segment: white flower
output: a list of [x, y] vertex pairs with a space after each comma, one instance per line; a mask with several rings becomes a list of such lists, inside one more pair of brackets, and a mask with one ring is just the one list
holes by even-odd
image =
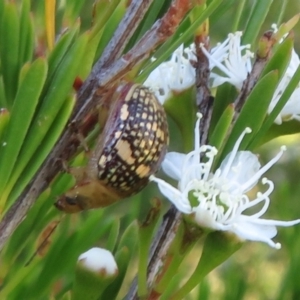
[[183, 91], [194, 85], [195, 81], [195, 71], [194, 67], [190, 64], [190, 59], [193, 54], [185, 50], [183, 44], [172, 54], [172, 56], [170, 60], [161, 64], [155, 69], [151, 72], [147, 79], [144, 83], [144, 85], [152, 89], [152, 90], [162, 104], [169, 98], [170, 98], [173, 92], [178, 92]]
[[[262, 168], [259, 162], [257, 156], [248, 151], [238, 151], [240, 144], [246, 133], [251, 131], [248, 127], [237, 140], [231, 153], [229, 153], [217, 170], [212, 174], [212, 165], [217, 152], [216, 148], [208, 145], [199, 147], [199, 129], [200, 116], [195, 127], [195, 149], [187, 154], [183, 154], [174, 152], [168, 153], [162, 165], [164, 172], [178, 182], [178, 189], [153, 175], [150, 179], [158, 184], [160, 190], [183, 214], [191, 214], [199, 225], [213, 230], [228, 231], [237, 235], [240, 239], [264, 242], [275, 248], [280, 248], [280, 244], [271, 240], [277, 233], [276, 226], [291, 226], [300, 222], [300, 220], [290, 221], [282, 221], [262, 219], [262, 215], [266, 212], [270, 203], [269, 196], [274, 188], [273, 182], [265, 178], [260, 181], [266, 186], [266, 191], [257, 193], [253, 200], [247, 194], [258, 182], [261, 177], [271, 166], [277, 162], [285, 150], [284, 146], [277, 155]], [[251, 214], [247, 213], [251, 208]], [[253, 214], [253, 208], [257, 211]]]
[[[283, 93], [287, 86], [290, 82], [293, 76], [300, 64], [299, 57], [293, 48], [292, 53], [290, 61], [286, 71], [281, 80], [274, 93], [274, 95], [269, 106], [268, 111], [269, 115], [271, 113], [278, 102]], [[279, 114], [276, 118], [274, 122], [279, 125], [284, 121], [288, 121], [294, 119], [300, 121], [300, 82], [297, 87], [294, 91], [289, 99]], [[275, 33], [279, 30], [276, 24], [274, 24], [271, 26]], [[280, 44], [286, 38], [288, 34], [285, 34], [279, 42]]]
[[93, 272], [99, 273], [104, 275], [105, 277], [109, 277], [117, 275], [118, 271], [118, 268], [114, 258], [111, 252], [105, 249], [101, 248], [94, 247], [79, 256], [78, 261], [81, 265]]
[[[274, 122], [280, 125], [284, 121], [288, 121], [294, 119], [300, 121], [300, 82], [285, 105], [276, 118]], [[278, 102], [283, 93], [287, 86], [290, 82], [300, 63], [299, 57], [293, 49], [291, 59], [287, 69], [284, 75], [275, 91], [275, 92], [268, 109], [268, 113], [271, 113], [274, 108]]]
[[241, 39], [242, 33], [240, 32], [233, 33], [235, 34], [230, 33], [225, 41], [221, 44], [219, 44], [208, 52], [203, 45], [199, 45], [201, 46], [203, 52], [209, 60], [210, 70], [218, 69], [223, 75], [213, 72], [211, 73], [212, 87], [216, 87], [226, 82], [228, 82], [233, 85], [240, 90], [242, 87], [243, 83], [252, 69], [251, 60], [253, 53], [249, 51], [250, 45], [241, 45]]
[[[227, 39], [222, 43], [213, 48], [208, 52], [203, 45], [199, 45], [209, 60], [209, 64], [210, 70], [219, 69], [223, 75], [212, 72], [210, 78], [212, 81], [212, 87], [216, 87], [226, 82], [228, 82], [241, 89], [243, 83], [251, 69], [251, 62], [250, 58], [253, 57], [253, 53], [248, 50], [250, 45], [241, 46], [241, 32], [237, 32], [234, 34], [229, 34]], [[195, 83], [195, 70], [190, 61], [196, 61], [195, 50], [195, 45], [193, 44], [186, 48], [182, 44], [172, 55], [170, 60], [161, 64], [151, 72], [144, 84], [146, 86], [152, 89], [162, 104], [163, 104], [165, 100], [171, 97], [172, 91], [176, 93], [187, 89]]]

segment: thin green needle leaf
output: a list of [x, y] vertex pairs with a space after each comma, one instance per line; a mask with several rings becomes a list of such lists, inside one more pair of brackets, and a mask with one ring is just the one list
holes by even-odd
[[138, 227], [136, 222], [132, 222], [126, 229], [122, 237], [115, 255], [115, 259], [117, 263], [119, 271], [119, 275], [105, 290], [102, 295], [101, 299], [115, 299], [120, 289], [124, 279], [126, 272], [128, 268], [130, 259], [135, 253], [136, 246], [138, 237]]
[[110, 229], [109, 235], [106, 242], [106, 246], [105, 248], [110, 251], [113, 252], [117, 244], [118, 239], [120, 232], [120, 219], [115, 219]]
[[78, 17], [83, 5], [84, 5], [85, 0], [75, 0], [77, 1], [72, 0], [68, 0], [65, 6], [66, 7], [64, 19], [68, 19], [67, 24], [73, 24], [76, 20]]
[[209, 144], [216, 147], [218, 149], [220, 149], [226, 138], [227, 133], [230, 127], [234, 114], [234, 107], [233, 105], [229, 105], [222, 115], [217, 124], [213, 132], [209, 138]]
[[262, 1], [257, 1], [252, 12], [252, 13], [249, 18], [246, 28], [242, 37], [242, 43], [240, 44], [249, 44], [253, 47], [256, 39], [268, 13], [273, 0], [266, 0]]
[[[4, 11], [5, 9], [5, 5], [4, 0], [0, 0], [0, 19], [1, 21], [3, 18]], [[0, 32], [1, 32], [2, 28], [1, 30], [2, 26], [2, 22], [0, 21]]]
[[278, 137], [282, 137], [282, 136], [295, 134], [300, 133], [300, 124], [298, 120], [290, 120], [292, 121], [283, 122], [283, 123], [279, 125], [274, 123], [270, 126], [269, 130], [265, 133], [264, 126], [262, 130], [264, 134], [263, 134], [261, 138], [260, 139], [260, 134], [256, 137], [254, 141], [249, 145], [249, 149], [251, 150], [256, 148]]
[[120, 1], [121, 0], [115, 0], [109, 1], [109, 3], [108, 4], [106, 0], [100, 0], [95, 3], [95, 24], [93, 28], [92, 27], [91, 37], [93, 37], [98, 34], [98, 32], [104, 29], [104, 26], [112, 15], [114, 11], [117, 7]]
[[0, 53], [5, 91], [7, 103], [11, 106], [17, 90], [18, 84], [19, 60], [19, 17], [17, 11], [16, 5], [13, 3], [8, 3], [5, 8], [2, 21], [0, 36]]
[[241, 0], [239, 1], [238, 1], [236, 13], [235, 13], [231, 32], [236, 32], [238, 30], [240, 23], [243, 11], [245, 7], [246, 0]]
[[30, 0], [23, 0], [22, 3], [21, 13], [20, 20], [20, 27], [19, 48], [19, 64], [22, 66], [26, 61], [31, 60], [31, 59], [33, 52], [34, 42], [32, 30], [33, 30], [31, 21], [30, 16]]
[[283, 19], [284, 13], [285, 15], [286, 10], [289, 0], [285, 0], [287, 1], [280, 1], [280, 7], [278, 11], [279, 11], [279, 13], [276, 24], [281, 24]]
[[292, 49], [293, 51], [294, 42], [292, 37], [287, 37], [283, 42], [279, 44], [271, 58], [267, 63], [262, 72], [260, 76], [261, 78], [273, 70], [278, 70], [278, 75], [280, 79], [284, 74], [288, 66], [291, 59]]
[[102, 292], [101, 297], [97, 300], [102, 299], [121, 299], [118, 295], [123, 284], [126, 273], [127, 273], [131, 258], [133, 253], [128, 248], [124, 247], [122, 249], [118, 250], [118, 251], [114, 256], [116, 262], [118, 267], [118, 275], [116, 279]]
[[18, 155], [25, 138], [26, 134], [35, 111], [42, 88], [46, 78], [47, 70], [47, 66], [45, 60], [40, 58], [34, 62], [28, 70], [18, 89], [15, 101], [12, 109], [10, 121], [4, 136], [0, 151], [0, 191], [3, 191], [13, 168], [17, 160]]
[[39, 260], [36, 260], [26, 268], [20, 268], [18, 272], [15, 272], [15, 276], [1, 289], [1, 297], [3, 297], [3, 299], [17, 299], [12, 296], [12, 294], [14, 294], [16, 287], [18, 287], [20, 283], [25, 281], [28, 276], [35, 270], [39, 262]]
[[[50, 189], [47, 189], [40, 195], [37, 202], [39, 204], [34, 206], [29, 212], [26, 218], [22, 223], [22, 225], [18, 227], [11, 237], [4, 254], [2, 257], [8, 266], [12, 263], [23, 250], [25, 247], [31, 250], [31, 252], [34, 251], [34, 246], [35, 240], [45, 226], [46, 225], [41, 222], [46, 220], [45, 215], [43, 215], [43, 218], [37, 218], [37, 214], [39, 211], [40, 206], [45, 204], [48, 200], [50, 193]], [[28, 261], [30, 253], [29, 255], [24, 255], [23, 265]]]
[[5, 90], [2, 76], [0, 76], [0, 108], [7, 108], [7, 103], [5, 94]]
[[152, 207], [147, 216], [146, 220], [139, 226], [138, 235], [139, 251], [138, 260], [138, 295], [141, 296], [146, 295], [148, 290], [147, 285], [147, 276], [148, 256], [152, 238], [160, 216], [161, 203], [155, 198], [152, 201]]
[[238, 138], [245, 129], [246, 127], [250, 127], [253, 133], [246, 135], [240, 147], [240, 151], [246, 149], [250, 141], [256, 134], [260, 129], [265, 119], [269, 105], [271, 101], [276, 87], [278, 82], [278, 71], [272, 71], [259, 81], [255, 86], [248, 97], [241, 111], [239, 116], [234, 125], [232, 131], [224, 148], [222, 152], [220, 161], [222, 161], [227, 154], [231, 151]]
[[92, 32], [89, 33], [89, 40], [86, 48], [85, 55], [83, 56], [79, 71], [78, 72], [78, 76], [83, 80], [85, 80], [88, 75], [90, 74], [93, 63], [95, 59], [95, 55], [97, 50], [98, 45], [103, 33], [103, 31], [99, 31], [98, 34], [92, 35]]
[[[264, 138], [264, 137], [273, 124], [276, 118], [290, 98], [297, 87], [300, 81], [300, 66], [299, 66], [293, 76], [291, 80], [282, 94], [276, 105], [268, 117], [258, 133], [255, 138], [252, 142], [249, 147], [250, 149], [254, 149], [256, 147], [264, 140], [266, 141], [274, 137], [275, 132], [267, 134], [271, 136]], [[297, 127], [299, 128], [299, 124], [297, 121], [298, 127], [296, 124], [296, 129], [293, 125], [290, 133], [298, 132]], [[281, 132], [282, 131], [278, 130], [277, 134], [280, 134]], [[287, 134], [287, 132], [284, 133]]]
[[47, 95], [49, 86], [51, 84], [54, 79], [55, 75], [56, 77], [56, 72], [59, 72], [59, 68], [65, 56], [68, 55], [68, 51], [70, 50], [72, 43], [75, 37], [78, 33], [79, 28], [77, 23], [75, 27], [62, 36], [55, 46], [49, 57], [49, 64], [48, 62], [49, 67], [47, 79], [45, 85], [45, 87], [43, 91], [43, 95]]
[[10, 115], [9, 111], [3, 108], [1, 108], [0, 111], [0, 141], [2, 141], [2, 136], [5, 129], [8, 123], [10, 116]]
[[197, 266], [194, 272], [185, 284], [170, 297], [168, 298], [171, 300], [180, 300], [185, 298], [189, 292], [199, 284], [205, 276], [209, 273], [215, 268], [225, 261], [242, 246], [242, 243], [234, 236], [220, 231], [216, 231], [209, 234], [206, 239], [203, 249], [201, 257]]
[[234, 102], [234, 101], [237, 96], [237, 91], [235, 87], [228, 83], [225, 83], [218, 87], [217, 90], [215, 98], [213, 104], [213, 109], [212, 116], [210, 124], [210, 133], [214, 130], [216, 125], [219, 121], [219, 120], [228, 106], [229, 105]]
[[[68, 97], [60, 111], [55, 119], [55, 122], [51, 126], [45, 137], [32, 158], [25, 169], [19, 178], [19, 171], [13, 172], [11, 176], [3, 193], [3, 197], [8, 197], [8, 205], [12, 203], [20, 194], [30, 181], [41, 165], [46, 158], [57, 141], [69, 119], [71, 113], [75, 104], [76, 96]], [[8, 207], [6, 205], [6, 210]]]
[[35, 41], [34, 28], [33, 18], [31, 14], [29, 17], [30, 17], [28, 23], [29, 23], [28, 27], [27, 42], [25, 46], [25, 50], [23, 56], [23, 62], [27, 62], [32, 60], [34, 52]]
[[104, 30], [105, 34], [103, 35], [102, 36], [100, 41], [95, 55], [96, 59], [100, 56], [108, 43], [112, 37], [118, 25], [126, 12], [127, 4], [125, 0], [121, 0], [117, 7], [114, 10], [111, 16], [107, 22], [106, 23]]
[[82, 35], [71, 48], [67, 55], [63, 60], [50, 86], [47, 94], [34, 120], [23, 144], [18, 159], [18, 163], [14, 171], [14, 177], [20, 176], [26, 166], [31, 159], [43, 140], [61, 108], [65, 102], [66, 97], [70, 92], [80, 64], [82, 56], [84, 53], [87, 40], [87, 35]]

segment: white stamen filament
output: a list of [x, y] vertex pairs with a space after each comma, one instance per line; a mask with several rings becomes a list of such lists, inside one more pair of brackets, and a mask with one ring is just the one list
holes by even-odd
[[237, 140], [230, 154], [228, 162], [224, 170], [222, 175], [225, 177], [227, 176], [230, 169], [232, 165], [234, 159], [236, 155], [241, 143], [243, 139], [246, 134], [251, 133], [251, 129], [249, 127], [245, 128], [245, 129]]
[[264, 166], [252, 177], [245, 183], [242, 185], [242, 189], [246, 190], [246, 189], [254, 183], [256, 183], [262, 175], [276, 163], [280, 158], [283, 154], [284, 151], [286, 151], [286, 147], [284, 146], [282, 146], [280, 152]]

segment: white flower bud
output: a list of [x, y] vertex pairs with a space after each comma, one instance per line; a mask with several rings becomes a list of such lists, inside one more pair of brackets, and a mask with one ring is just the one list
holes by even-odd
[[105, 276], [105, 277], [109, 277], [117, 275], [118, 271], [118, 268], [114, 258], [111, 252], [105, 249], [94, 247], [79, 256], [78, 261], [79, 264], [89, 270], [93, 272], [98, 273]]

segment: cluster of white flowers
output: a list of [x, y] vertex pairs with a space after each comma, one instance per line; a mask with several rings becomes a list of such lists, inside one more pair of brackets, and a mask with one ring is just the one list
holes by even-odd
[[[157, 183], [161, 193], [171, 201], [182, 213], [191, 215], [200, 226], [215, 230], [228, 231], [233, 233], [243, 240], [262, 241], [275, 248], [280, 248], [280, 243], [275, 243], [272, 239], [277, 233], [276, 226], [290, 226], [300, 223], [300, 220], [288, 221], [267, 220], [260, 217], [267, 211], [270, 202], [269, 196], [274, 188], [273, 182], [264, 177], [260, 182], [267, 187], [266, 191], [257, 193], [254, 199], [250, 199], [247, 193], [254, 187], [265, 172], [280, 159], [285, 149], [283, 146], [280, 152], [268, 163], [262, 168], [256, 156], [249, 151], [237, 151], [245, 135], [252, 131], [247, 127], [234, 145], [233, 149], [223, 161], [217, 170], [213, 173], [212, 166], [217, 152], [216, 148], [208, 145], [200, 146], [199, 128], [200, 114], [198, 120], [195, 127], [195, 149], [187, 154], [172, 152], [168, 153], [162, 164], [162, 168], [167, 175], [178, 181], [178, 188], [174, 187], [165, 181], [152, 175], [150, 180]], [[250, 208], [258, 210], [251, 215], [246, 213]]]
[[[241, 89], [245, 80], [252, 69], [252, 65], [251, 58], [253, 58], [253, 54], [249, 49], [251, 45], [241, 45], [242, 32], [230, 33], [224, 42], [218, 44], [209, 51], [202, 45], [199, 45], [208, 59], [211, 72], [210, 77], [210, 87], [214, 88], [219, 86], [226, 82], [230, 83], [239, 90]], [[174, 93], [185, 90], [195, 84], [195, 70], [191, 63], [195, 58], [195, 45], [193, 44], [186, 48], [182, 45], [174, 52], [170, 60], [163, 63], [153, 70], [144, 84], [152, 89], [162, 104]], [[274, 94], [273, 98], [268, 109], [268, 113], [271, 113], [295, 72], [300, 64], [299, 58], [295, 51], [293, 50], [289, 65]], [[300, 121], [300, 83], [299, 86], [294, 92], [274, 122], [280, 124], [284, 121], [295, 119]], [[273, 26], [274, 31], [278, 30]]]
[[[162, 164], [162, 168], [167, 175], [178, 181], [178, 186], [174, 187], [165, 181], [154, 176], [150, 176], [150, 180], [157, 183], [161, 193], [173, 203], [179, 211], [192, 217], [198, 225], [213, 230], [230, 231], [243, 240], [251, 240], [264, 242], [275, 248], [280, 248], [280, 243], [275, 243], [272, 239], [277, 233], [276, 226], [290, 226], [300, 223], [300, 220], [288, 221], [282, 221], [262, 219], [270, 204], [270, 195], [274, 188], [273, 182], [265, 178], [260, 179], [265, 172], [280, 159], [286, 147], [282, 147], [278, 154], [262, 168], [259, 162], [257, 156], [249, 151], [237, 151], [245, 135], [252, 131], [247, 127], [237, 141], [232, 151], [227, 156], [216, 171], [211, 170], [217, 154], [217, 148], [207, 145], [200, 146], [199, 127], [200, 115], [198, 119], [195, 129], [195, 145], [194, 150], [187, 154], [172, 152], [168, 153]], [[231, 84], [240, 90], [252, 69], [252, 61], [253, 53], [249, 51], [250, 45], [241, 45], [241, 31], [228, 35], [227, 40], [208, 51], [204, 46], [200, 45], [204, 54], [209, 60], [210, 76], [210, 88], [214, 88], [226, 82]], [[195, 45], [185, 48], [181, 45], [173, 54], [170, 61], [163, 63], [151, 73], [145, 84], [154, 91], [162, 103], [171, 96], [173, 92], [179, 92], [189, 88], [195, 83], [195, 72], [192, 62], [195, 58]], [[269, 113], [273, 110], [283, 92], [300, 64], [299, 56], [293, 51], [290, 63], [276, 90], [269, 108]], [[295, 91], [275, 121], [279, 124], [284, 120], [291, 119], [300, 119], [300, 86]], [[248, 193], [260, 182], [266, 187], [264, 192], [258, 192], [251, 200]]]
[[183, 46], [182, 44], [172, 55], [170, 60], [161, 64], [155, 69], [151, 72], [147, 79], [144, 83], [144, 85], [150, 87], [163, 105], [164, 101], [172, 96], [172, 91], [181, 91], [185, 90], [194, 85], [195, 81], [195, 70], [191, 65], [190, 61], [195, 58], [194, 54]]
[[[233, 34], [231, 32], [227, 38], [224, 42], [219, 44], [208, 52], [204, 46], [200, 45], [204, 54], [206, 55], [209, 60], [209, 65], [211, 71], [212, 87], [216, 87], [226, 82], [230, 83], [240, 90], [242, 87], [243, 83], [251, 71], [252, 67], [251, 63], [251, 59], [255, 55], [249, 50], [251, 45], [241, 45], [241, 40], [242, 32], [237, 32]], [[221, 73], [221, 74], [214, 72], [217, 68]]]

